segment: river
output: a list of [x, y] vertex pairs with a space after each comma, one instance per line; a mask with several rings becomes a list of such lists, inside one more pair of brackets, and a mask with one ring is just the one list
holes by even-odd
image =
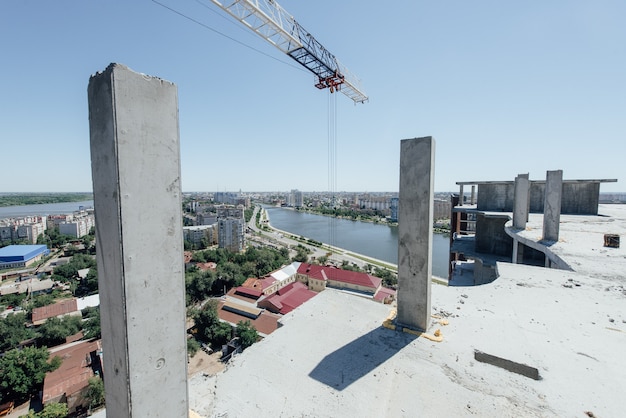
[[94, 203], [92, 199], [88, 201], [70, 202], [43, 204], [0, 207], [0, 219], [15, 217], [31, 216], [36, 215], [45, 215], [70, 214], [78, 210], [81, 206], [85, 208], [93, 207]]
[[[265, 206], [269, 216], [271, 225], [279, 229], [301, 236], [326, 243], [387, 262], [397, 264], [398, 260], [398, 229], [394, 226], [334, 218], [282, 208]], [[449, 242], [449, 236], [440, 234], [433, 234], [433, 261], [432, 272], [434, 276], [448, 278]]]
[[[301, 212], [289, 209], [266, 206], [272, 226], [285, 231], [326, 243], [393, 264], [397, 264], [398, 256], [398, 228], [393, 226], [341, 219]], [[93, 207], [93, 200], [88, 201], [18, 206], [0, 207], [0, 219], [33, 215], [69, 214], [77, 210], [82, 206], [86, 208]], [[444, 278], [448, 276], [449, 242], [448, 236], [440, 234], [433, 234], [433, 261], [432, 274]]]

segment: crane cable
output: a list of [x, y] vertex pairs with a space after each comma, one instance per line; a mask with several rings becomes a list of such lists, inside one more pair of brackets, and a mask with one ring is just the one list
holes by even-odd
[[[150, 0], [154, 3], [198, 25], [223, 37], [227, 39], [271, 59], [300, 71], [307, 73], [309, 72], [299, 66], [293, 65], [289, 62], [282, 60], [264, 52], [235, 38], [225, 34], [210, 26], [173, 8], [156, 0]], [[196, 0], [199, 4], [208, 9], [214, 11], [201, 2]]]
[[[328, 188], [331, 199], [330, 203], [334, 213], [329, 218], [329, 243], [333, 249], [336, 245], [336, 225], [337, 191], [337, 102], [336, 95], [329, 91], [328, 96], [328, 177]], [[334, 252], [331, 249], [331, 254]]]

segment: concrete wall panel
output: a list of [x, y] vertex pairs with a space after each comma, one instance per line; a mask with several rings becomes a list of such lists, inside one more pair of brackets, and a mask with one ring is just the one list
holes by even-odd
[[480, 253], [491, 254], [503, 256], [511, 256], [513, 247], [513, 240], [505, 231], [504, 225], [511, 219], [507, 216], [486, 216], [485, 214], [479, 213], [477, 216], [475, 242], [475, 250]]
[[514, 184], [512, 183], [479, 184], [477, 202], [477, 210], [483, 211], [512, 212], [514, 205]]

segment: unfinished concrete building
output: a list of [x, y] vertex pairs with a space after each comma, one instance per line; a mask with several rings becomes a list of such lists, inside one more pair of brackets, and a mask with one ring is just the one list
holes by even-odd
[[[389, 307], [330, 288], [281, 318], [284, 326], [231, 360], [227, 371], [216, 374], [196, 373], [187, 380], [180, 182], [180, 160], [175, 86], [158, 78], [143, 76], [117, 64], [91, 78], [89, 91], [92, 168], [97, 219], [104, 361], [107, 416], [203, 417], [316, 416], [402, 417], [407, 416], [620, 416], [626, 408], [622, 391], [626, 359], [615, 354], [622, 345], [626, 318], [623, 308], [626, 262], [625, 248], [607, 248], [598, 258], [598, 236], [611, 232], [626, 234], [626, 205], [602, 206], [602, 212], [613, 210], [613, 218], [568, 213], [561, 172], [550, 172], [545, 187], [542, 213], [530, 213], [532, 184], [524, 174], [511, 186], [515, 204], [495, 210], [458, 206], [452, 211], [466, 230], [457, 229], [457, 241], [471, 243], [465, 256], [486, 261], [476, 247], [496, 253], [504, 246], [503, 258], [527, 262], [526, 247], [544, 245], [544, 257], [554, 267], [559, 258], [569, 265], [584, 260], [574, 271], [541, 268], [507, 262], [498, 264], [500, 279], [491, 285], [466, 288], [431, 286], [432, 183], [435, 142], [430, 138], [405, 139], [401, 144], [399, 271], [402, 282], [399, 287], [398, 322], [422, 330], [440, 327], [445, 338], [434, 341], [416, 333], [396, 332], [383, 325], [393, 312]], [[145, 201], [155, 201], [146, 214]], [[483, 203], [484, 187], [478, 199]]]
[[[469, 181], [456, 183], [460, 188], [459, 194], [452, 196], [450, 263], [449, 276], [453, 284], [471, 285], [488, 283], [498, 277], [496, 262], [508, 262], [565, 269], [573, 269], [550, 248], [557, 242], [561, 215], [584, 216], [598, 216], [600, 184], [618, 181], [614, 179], [562, 180], [562, 171], [548, 171], [546, 180], [529, 180], [528, 174], [521, 174], [513, 181]], [[471, 186], [471, 193], [468, 199], [464, 192], [464, 186]], [[522, 232], [528, 228], [535, 231], [530, 238]], [[533, 224], [539, 220], [543, 221], [542, 227], [538, 228]], [[543, 231], [539, 236], [536, 232], [537, 228]]]

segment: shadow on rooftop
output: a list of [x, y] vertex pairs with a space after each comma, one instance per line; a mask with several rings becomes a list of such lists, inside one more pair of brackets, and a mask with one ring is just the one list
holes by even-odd
[[391, 330], [381, 326], [360, 337], [326, 356], [309, 374], [310, 377], [328, 386], [341, 391], [364, 376], [368, 374], [389, 359], [414, 340], [417, 336]]

